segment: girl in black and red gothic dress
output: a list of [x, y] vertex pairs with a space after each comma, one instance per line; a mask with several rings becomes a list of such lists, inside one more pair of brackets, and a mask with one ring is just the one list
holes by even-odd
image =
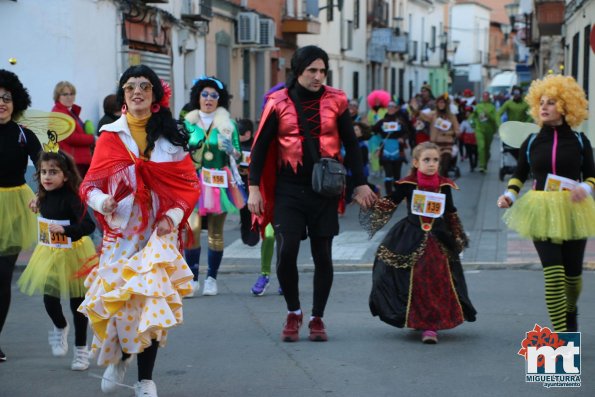
[[459, 254], [468, 243], [453, 202], [451, 189], [459, 189], [454, 182], [438, 175], [440, 154], [438, 146], [427, 141], [416, 146], [413, 152], [412, 171], [410, 175], [398, 181], [392, 194], [377, 201], [371, 209], [360, 213], [360, 223], [372, 235], [387, 223], [399, 204], [404, 200], [408, 202], [407, 216], [392, 227], [385, 237], [377, 250], [373, 271], [373, 283], [369, 303], [372, 314], [388, 324], [401, 328], [405, 327], [422, 330], [422, 342], [434, 344], [438, 341], [437, 331], [456, 327], [464, 321], [475, 321], [476, 312], [469, 298]]

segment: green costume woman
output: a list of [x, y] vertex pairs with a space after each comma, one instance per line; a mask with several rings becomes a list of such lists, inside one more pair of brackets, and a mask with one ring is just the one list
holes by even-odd
[[481, 103], [477, 104], [475, 109], [471, 116], [475, 131], [477, 143], [478, 155], [479, 171], [483, 172], [487, 171], [487, 164], [490, 158], [490, 149], [494, 134], [497, 130], [499, 124], [495, 106], [490, 100], [489, 93], [485, 92], [484, 91]]

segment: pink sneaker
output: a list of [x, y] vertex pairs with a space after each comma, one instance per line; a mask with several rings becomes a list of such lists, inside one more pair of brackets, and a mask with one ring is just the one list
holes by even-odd
[[426, 344], [434, 344], [438, 343], [438, 335], [436, 331], [430, 330], [424, 330], [422, 334], [422, 342]]

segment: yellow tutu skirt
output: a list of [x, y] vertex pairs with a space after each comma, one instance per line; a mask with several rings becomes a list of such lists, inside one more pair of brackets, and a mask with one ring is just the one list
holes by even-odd
[[86, 290], [83, 277], [78, 278], [74, 276], [88, 260], [96, 255], [95, 247], [89, 236], [84, 237], [72, 243], [72, 248], [56, 248], [38, 244], [34, 251], [28, 264], [17, 283], [22, 292], [29, 295], [38, 294], [45, 294], [57, 297], [69, 298], [84, 297]]
[[503, 219], [509, 228], [515, 230], [520, 236], [534, 240], [544, 240], [551, 239], [556, 241], [585, 239], [595, 235], [595, 202], [591, 196], [581, 202], [573, 202], [570, 198], [570, 192], [566, 191], [560, 192], [548, 192], [532, 190], [520, 197], [511, 208], [504, 213]]
[[112, 262], [101, 260], [99, 266], [90, 273], [85, 283], [89, 289], [83, 302], [77, 309], [87, 316], [94, 333], [92, 349], [99, 352], [97, 358], [99, 366], [120, 361], [122, 353], [136, 354], [141, 352], [155, 340], [159, 341], [161, 347], [165, 346], [169, 329], [183, 322], [182, 297], [192, 293], [191, 282], [193, 275], [176, 246], [178, 237], [173, 233], [159, 238], [154, 231], [146, 246], [130, 258], [117, 259]]
[[29, 203], [35, 196], [33, 192], [29, 186], [25, 184], [17, 187], [5, 188], [0, 188], [0, 255], [9, 255], [16, 254], [22, 250], [30, 248], [35, 245], [37, 237], [37, 226], [36, 215], [28, 207]]

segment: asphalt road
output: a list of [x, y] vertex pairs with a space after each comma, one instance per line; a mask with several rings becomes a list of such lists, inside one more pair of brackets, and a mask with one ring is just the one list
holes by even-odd
[[[284, 298], [276, 294], [276, 280], [264, 297], [252, 297], [248, 291], [255, 277], [248, 273], [223, 273], [219, 278], [220, 295], [213, 297], [198, 297], [184, 300], [184, 324], [171, 332], [168, 346], [159, 351], [154, 376], [160, 396], [240, 396], [244, 397], [279, 396], [459, 396], [595, 396], [595, 340], [590, 330], [595, 327], [595, 308], [587, 303], [595, 300], [595, 272], [586, 272], [580, 306], [579, 326], [587, 332], [582, 334], [582, 386], [577, 389], [546, 389], [541, 384], [525, 383], [525, 366], [523, 357], [517, 355], [526, 332], [531, 330], [536, 322], [544, 327], [549, 322], [545, 309], [541, 272], [530, 270], [479, 270], [466, 273], [471, 298], [478, 311], [478, 320], [441, 333], [439, 343], [433, 346], [421, 344], [419, 332], [394, 328], [371, 316], [367, 306], [367, 298], [371, 285], [370, 270], [337, 271], [325, 318], [329, 339], [325, 344], [307, 341], [307, 328], [302, 326], [301, 339], [298, 343], [282, 343], [279, 337], [285, 314]], [[99, 380], [93, 376], [102, 374], [103, 369], [93, 364], [87, 372], [75, 373], [69, 369], [71, 357], [53, 358], [47, 343], [47, 331], [52, 327], [40, 297], [25, 297], [14, 289], [13, 303], [2, 337], [2, 348], [8, 356], [8, 361], [0, 365], [0, 397], [41, 396], [100, 396]], [[302, 303], [306, 313], [311, 305], [312, 273], [306, 269], [300, 275]], [[136, 367], [132, 365], [124, 381], [131, 386], [136, 380]], [[115, 396], [132, 396], [133, 390], [122, 388]]]

